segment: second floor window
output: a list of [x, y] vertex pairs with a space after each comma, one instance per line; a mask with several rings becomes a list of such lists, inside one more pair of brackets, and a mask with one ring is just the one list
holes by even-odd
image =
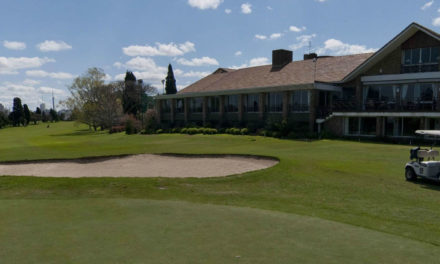
[[310, 99], [309, 95], [309, 91], [305, 90], [300, 90], [302, 91], [293, 91], [291, 94], [291, 104], [290, 106], [291, 112], [308, 112], [309, 110]]
[[212, 113], [218, 113], [219, 111], [220, 101], [218, 96], [208, 97], [208, 111]]
[[402, 73], [428, 72], [439, 71], [440, 47], [429, 47], [427, 48], [423, 48], [409, 49], [403, 50], [402, 63]]
[[246, 97], [245, 104], [246, 102], [246, 112], [258, 112], [259, 110], [259, 94], [248, 94]]
[[190, 112], [195, 113], [201, 113], [203, 110], [203, 99], [199, 97], [195, 97], [197, 98], [190, 98]]
[[283, 110], [283, 94], [281, 93], [268, 93], [266, 97], [266, 101], [267, 109], [268, 112], [282, 112]]
[[226, 112], [238, 112], [238, 95], [228, 95], [230, 96], [225, 96], [225, 108]]
[[176, 113], [184, 113], [184, 99], [176, 99]]

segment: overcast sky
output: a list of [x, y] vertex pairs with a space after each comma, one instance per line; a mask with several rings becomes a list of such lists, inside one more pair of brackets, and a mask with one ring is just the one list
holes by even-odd
[[75, 77], [82, 74], [90, 67], [100, 67], [106, 72], [108, 81], [122, 79], [126, 70], [134, 71], [136, 77], [162, 89], [161, 81], [166, 75], [168, 63], [173, 65], [179, 90], [220, 67], [235, 68], [269, 64], [272, 50], [282, 48], [294, 50], [294, 59], [299, 60], [310, 49], [320, 55], [341, 55], [376, 51], [413, 21], [417, 22], [436, 31], [440, 31], [440, 1], [412, 0], [371, 0], [367, 1], [345, 0], [259, 0], [252, 1], [228, 0], [87, 0], [28, 0], [0, 0], [0, 102], [7, 107], [12, 107], [12, 98], [18, 96], [33, 109], [42, 102], [49, 104], [53, 89], [57, 102], [69, 95], [67, 87]]

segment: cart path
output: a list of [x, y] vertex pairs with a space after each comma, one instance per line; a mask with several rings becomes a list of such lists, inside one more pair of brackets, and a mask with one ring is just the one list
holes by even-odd
[[181, 178], [194, 177], [198, 178], [226, 176], [264, 169], [275, 165], [279, 162], [273, 159], [265, 158], [241, 156], [180, 156], [144, 154], [131, 156], [97, 159], [95, 158], [75, 160], [51, 161], [29, 162], [6, 164], [0, 164], [0, 175], [19, 176], [62, 177], [69, 177], [73, 178], [84, 177], [160, 177]]

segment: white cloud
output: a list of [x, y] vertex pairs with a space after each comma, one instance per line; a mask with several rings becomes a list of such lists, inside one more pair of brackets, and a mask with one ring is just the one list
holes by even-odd
[[314, 1], [322, 3], [328, 1], [326, 0], [316, 0]]
[[40, 67], [45, 64], [51, 62], [55, 62], [55, 60], [53, 59], [48, 58], [30, 57], [0, 57], [0, 74], [17, 74], [18, 70], [25, 69], [36, 68]]
[[15, 50], [22, 50], [26, 49], [26, 44], [24, 42], [10, 41], [5, 40], [4, 42], [3, 40], [3, 46], [8, 49]]
[[317, 50], [318, 54], [339, 55], [345, 55], [354, 54], [365, 53], [374, 52], [378, 49], [368, 48], [363, 45], [356, 45], [344, 43], [342, 41], [334, 39], [330, 39], [324, 42], [324, 47]]
[[270, 35], [270, 39], [277, 39], [283, 36], [282, 35], [281, 33], [274, 33]]
[[267, 65], [270, 64], [269, 59], [266, 57], [258, 57], [250, 60], [249, 63], [245, 63], [239, 66], [232, 66], [228, 68], [235, 69], [239, 69], [243, 68], [259, 66], [263, 65]]
[[34, 86], [39, 84], [40, 82], [41, 81], [29, 79], [25, 79], [23, 82], [24, 85], [30, 86]]
[[271, 11], [274, 9], [270, 6], [267, 6], [267, 9]]
[[117, 68], [122, 68], [123, 66], [124, 65], [120, 62], [116, 62], [112, 65]]
[[229, 14], [233, 11], [230, 9], [225, 9], [225, 13], [228, 14]]
[[440, 26], [440, 17], [438, 17], [434, 19], [433, 20], [432, 24], [435, 26]]
[[298, 50], [309, 45], [309, 43], [312, 39], [316, 37], [316, 34], [313, 34], [309, 35], [302, 35], [296, 38], [297, 41], [298, 42], [288, 47], [295, 51], [296, 50]]
[[255, 37], [257, 39], [263, 40], [267, 39], [267, 36], [258, 34], [256, 34]]
[[430, 1], [424, 4], [421, 8], [422, 11], [423, 9], [423, 11], [428, 9], [434, 4], [434, 0]]
[[249, 3], [245, 3], [241, 5], [241, 12], [244, 14], [248, 14], [252, 13], [252, 5]]
[[209, 9], [217, 9], [218, 6], [222, 3], [223, 3], [223, 0], [188, 0], [188, 4], [192, 7], [197, 8], [202, 10]]
[[55, 95], [66, 95], [65, 91], [63, 91], [63, 90], [50, 87], [43, 86], [43, 87], [38, 88], [38, 90], [37, 91], [42, 94], [49, 94], [51, 95], [53, 91], [54, 96]]
[[204, 72], [194, 71], [190, 71], [185, 73], [180, 74], [181, 76], [186, 77], [190, 77], [201, 78], [205, 77], [210, 74], [212, 73], [208, 72]]
[[47, 40], [43, 42], [38, 44], [37, 47], [40, 51], [44, 52], [57, 51], [68, 50], [72, 49], [72, 46], [68, 44], [63, 41], [59, 41]]
[[306, 27], [302, 26], [304, 27], [290, 26], [289, 29], [290, 31], [295, 32], [301, 32], [306, 30]]
[[187, 41], [187, 42], [180, 44], [169, 43], [169, 44], [156, 43], [156, 46], [153, 46], [145, 45], [146, 46], [134, 45], [122, 48], [124, 54], [128, 56], [180, 56], [185, 54], [189, 52], [195, 52], [195, 47], [194, 43]]
[[[150, 58], [136, 57], [131, 59], [121, 66], [126, 68], [129, 70], [136, 70], [132, 73], [134, 73], [137, 79], [143, 79], [145, 83], [149, 83], [156, 84], [166, 77], [167, 73], [167, 68], [163, 67], [157, 66], [154, 60]], [[114, 80], [123, 80], [125, 77], [125, 73], [114, 76]]]
[[26, 75], [32, 77], [38, 77], [42, 78], [47, 77], [54, 79], [73, 79], [75, 76], [69, 73], [63, 72], [48, 72], [41, 70], [28, 70], [30, 71], [26, 71]]
[[202, 66], [215, 65], [219, 65], [219, 63], [216, 59], [208, 57], [203, 57], [201, 58], [194, 58], [190, 60], [189, 60], [182, 58], [177, 59], [177, 62], [180, 64], [188, 66]]
[[236, 51], [234, 55], [237, 56], [241, 56], [242, 55], [242, 51], [237, 51], [237, 53]]
[[107, 74], [105, 74], [104, 80], [108, 82], [112, 81], [113, 79], [111, 75]]

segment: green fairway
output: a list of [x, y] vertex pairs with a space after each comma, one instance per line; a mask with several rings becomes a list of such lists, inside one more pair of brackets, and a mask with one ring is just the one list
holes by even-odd
[[41, 262], [77, 262], [222, 263], [289, 263], [293, 262], [360, 263], [435, 263], [440, 257], [440, 185], [424, 181], [409, 183], [404, 180], [404, 167], [409, 155], [409, 146], [404, 146], [327, 140], [311, 142], [282, 140], [262, 137], [219, 135], [210, 136], [196, 135], [127, 135], [89, 132], [84, 126], [75, 127], [73, 123], [56, 123], [47, 128], [43, 125], [0, 130], [0, 161], [71, 158], [142, 153], [229, 154], [247, 154], [276, 157], [281, 163], [270, 169], [222, 178], [197, 179], [133, 178], [89, 178], [85, 179], [16, 177], [0, 177], [0, 259], [33, 263], [32, 258]]

